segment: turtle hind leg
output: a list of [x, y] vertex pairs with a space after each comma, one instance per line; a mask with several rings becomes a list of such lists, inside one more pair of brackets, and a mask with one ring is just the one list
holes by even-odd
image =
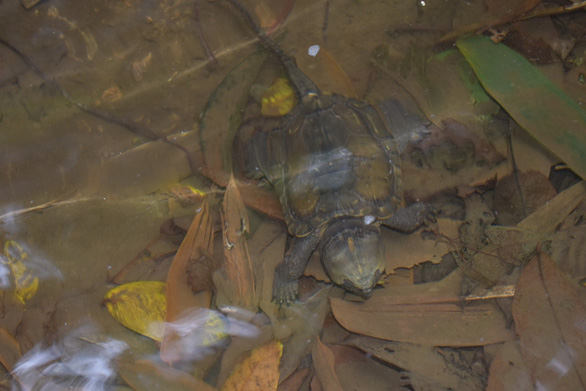
[[435, 214], [436, 216], [436, 211], [429, 203], [417, 202], [408, 206], [408, 207], [397, 210], [391, 217], [382, 221], [382, 223], [390, 228], [406, 233], [412, 232], [423, 225], [427, 225], [436, 221]]
[[284, 260], [276, 267], [275, 271], [273, 289], [273, 294], [275, 302], [280, 306], [284, 304], [288, 304], [297, 300], [298, 296], [298, 281], [303, 273], [311, 255], [318, 245], [323, 234], [323, 230], [317, 230], [302, 238], [292, 236], [289, 248], [285, 255]]

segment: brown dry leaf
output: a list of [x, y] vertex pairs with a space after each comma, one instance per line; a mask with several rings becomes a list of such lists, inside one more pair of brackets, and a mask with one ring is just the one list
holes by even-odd
[[134, 390], [165, 390], [190, 391], [194, 390], [203, 391], [213, 391], [217, 389], [202, 381], [182, 371], [147, 360], [140, 360], [133, 362], [122, 360], [118, 362], [118, 372], [127, 384]]
[[491, 363], [486, 391], [506, 391], [529, 390], [533, 390], [530, 373], [522, 358], [517, 341], [514, 341], [503, 344]]
[[481, 374], [477, 373], [473, 368], [449, 361], [439, 350], [432, 346], [388, 341], [362, 336], [353, 336], [346, 342], [394, 366], [412, 372], [409, 376], [412, 383], [416, 382], [441, 389], [465, 390], [470, 391], [476, 390], [480, 391], [484, 389], [484, 380]]
[[5, 367], [7, 371], [11, 372], [15, 365], [22, 355], [20, 350], [20, 346], [18, 341], [6, 330], [4, 328], [0, 328], [0, 363]]
[[312, 351], [312, 357], [316, 371], [324, 390], [329, 391], [341, 391], [342, 389], [335, 371], [335, 362], [334, 355], [331, 350], [322, 343], [318, 337]]
[[[211, 292], [207, 291], [194, 295], [187, 281], [187, 267], [190, 259], [197, 259], [201, 254], [202, 250], [212, 254], [213, 248], [213, 226], [211, 217], [209, 196], [206, 196], [202, 202], [201, 209], [193, 220], [191, 225], [173, 261], [167, 277], [167, 314], [166, 321], [170, 323], [178, 321], [186, 310], [196, 308], [209, 308], [211, 297]], [[160, 354], [163, 361], [170, 362], [181, 360], [180, 353], [174, 348], [180, 344], [181, 337], [170, 327], [166, 326]]]
[[245, 235], [250, 226], [248, 215], [233, 176], [232, 175], [224, 196], [222, 211], [223, 245], [225, 259], [223, 273], [213, 276], [218, 290], [218, 301], [226, 300], [228, 305], [234, 306], [255, 312], [258, 303], [255, 291], [255, 283], [252, 264]]
[[372, 298], [363, 303], [353, 303], [338, 299], [331, 299], [332, 312], [340, 324], [349, 331], [377, 338], [438, 346], [480, 346], [514, 339], [513, 333], [506, 328], [506, 321], [500, 309], [492, 302], [476, 302], [462, 307], [459, 292], [462, 278], [460, 272], [455, 272], [441, 281], [407, 286], [391, 287], [374, 291]]
[[537, 255], [527, 264], [519, 279], [513, 304], [513, 316], [521, 344], [521, 352], [532, 375], [534, 385], [544, 389], [574, 390], [583, 389], [586, 384], [586, 334], [583, 327], [586, 323], [586, 308], [576, 290], [577, 285], [573, 286], [551, 258], [539, 250]]
[[279, 375], [279, 364], [283, 349], [282, 344], [278, 341], [274, 341], [253, 350], [250, 356], [237, 366], [231, 375], [221, 389], [223, 391], [264, 391], [277, 390]]

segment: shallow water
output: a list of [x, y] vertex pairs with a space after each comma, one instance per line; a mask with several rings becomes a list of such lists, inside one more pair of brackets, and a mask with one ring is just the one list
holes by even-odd
[[[199, 2], [197, 9], [205, 46], [198, 33], [193, 1], [60, 1], [45, 1], [27, 10], [16, 1], [0, 3], [0, 38], [17, 51], [0, 44], [0, 239], [4, 252], [0, 278], [3, 301], [0, 321], [3, 373], [0, 389], [58, 389], [70, 386], [82, 389], [141, 389], [138, 381], [118, 368], [130, 364], [134, 373], [155, 374], [151, 381], [175, 389], [194, 387], [190, 380], [173, 382], [158, 372], [134, 364], [142, 358], [162, 366], [157, 343], [121, 326], [101, 304], [115, 274], [125, 269], [122, 281], [165, 280], [173, 254], [178, 248], [183, 234], [160, 235], [161, 224], [172, 218], [192, 216], [201, 209], [201, 199], [185, 204], [176, 200], [178, 181], [213, 195], [228, 181], [211, 181], [223, 175], [218, 165], [206, 168], [202, 148], [211, 145], [220, 149], [205, 152], [225, 162], [221, 146], [232, 137], [222, 126], [235, 117], [234, 106], [223, 107], [221, 102], [249, 94], [227, 86], [220, 95], [213, 95], [239, 63], [258, 52], [257, 41], [236, 12], [222, 2]], [[510, 127], [507, 120], [473, 126], [499, 110], [494, 100], [472, 109], [469, 92], [452, 86], [459, 68], [430, 58], [453, 44], [433, 45], [446, 32], [489, 19], [483, 2], [347, 1], [296, 1], [290, 14], [274, 33], [286, 53], [295, 56], [299, 66], [323, 91], [353, 94], [370, 102], [395, 119], [394, 102], [399, 101], [407, 114], [404, 121], [396, 120], [397, 134], [427, 127], [440, 118], [473, 119], [467, 124], [475, 135], [491, 135], [488, 148], [471, 136], [455, 149], [439, 142], [410, 152], [403, 165], [406, 198], [442, 201], [440, 231], [455, 239], [460, 224], [465, 220], [463, 195], [470, 188], [492, 191], [490, 178], [506, 176], [512, 170], [507, 141], [499, 132]], [[343, 328], [329, 311], [329, 301], [320, 290], [326, 278], [315, 255], [301, 284], [307, 303], [279, 327], [280, 311], [261, 302], [259, 313], [232, 314], [232, 343], [231, 351], [226, 340], [211, 350], [207, 344], [196, 345], [188, 361], [173, 368], [216, 385], [226, 378], [239, 354], [276, 338], [286, 341], [281, 374], [299, 373], [310, 367], [313, 375], [300, 375], [299, 390], [316, 387], [316, 370], [322, 383], [335, 381], [309, 363], [312, 349], [314, 362], [319, 362], [315, 339], [319, 335], [335, 354], [339, 384], [343, 390], [442, 387], [484, 389], [491, 361], [501, 342], [515, 340], [509, 327], [489, 348], [440, 349], [448, 365], [464, 367], [461, 384], [425, 379], [425, 371], [413, 361], [401, 364], [381, 355], [372, 360], [373, 348]], [[413, 266], [424, 261], [438, 262], [452, 247], [438, 238], [425, 241], [418, 232], [411, 237], [386, 230], [384, 234], [389, 255], [387, 288], [411, 284]], [[251, 229], [261, 231], [249, 244], [253, 263], [270, 253], [272, 264], [283, 251], [285, 224], [251, 211]], [[522, 171], [533, 169], [548, 176], [550, 166], [559, 160], [520, 130], [513, 137], [520, 153], [517, 163]], [[15, 268], [6, 255], [17, 242], [26, 277], [39, 283], [28, 293], [15, 293]], [[249, 82], [266, 87], [282, 72], [270, 58]], [[222, 227], [213, 202], [216, 233], [214, 257], [222, 260]], [[278, 5], [269, 4], [264, 11], [250, 0], [243, 4], [256, 15], [279, 15]], [[435, 345], [456, 346], [432, 341], [415, 337], [423, 352], [412, 354], [425, 360]], [[202, 146], [200, 120], [211, 107], [219, 112], [207, 124], [206, 146]], [[314, 59], [307, 49], [318, 44], [332, 59]], [[410, 88], [417, 79], [429, 106]], [[436, 199], [448, 189], [454, 189], [446, 202]], [[344, 295], [335, 287], [328, 294], [335, 299]], [[124, 268], [134, 258], [147, 260]], [[226, 303], [226, 297], [218, 297], [212, 304]], [[219, 354], [229, 350], [221, 366]], [[453, 130], [456, 138], [469, 134]], [[245, 116], [255, 116], [249, 105]], [[368, 386], [355, 380], [368, 378]], [[253, 270], [257, 278], [262, 265]]]

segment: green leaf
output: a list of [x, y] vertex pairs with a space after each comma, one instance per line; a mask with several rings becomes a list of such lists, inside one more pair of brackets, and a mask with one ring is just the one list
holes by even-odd
[[586, 111], [582, 108], [527, 60], [518, 53], [502, 44], [495, 44], [487, 37], [475, 36], [459, 40], [457, 46], [471, 65], [486, 91], [513, 117], [515, 121], [545, 146], [559, 157], [582, 178], [586, 178]]

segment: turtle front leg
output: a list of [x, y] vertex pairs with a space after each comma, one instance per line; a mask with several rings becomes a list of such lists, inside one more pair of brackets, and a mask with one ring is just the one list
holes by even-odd
[[436, 216], [436, 210], [429, 204], [421, 202], [416, 202], [405, 208], [397, 210], [391, 217], [385, 220], [382, 220], [382, 223], [390, 228], [406, 233], [412, 232], [424, 224], [427, 225], [436, 221], [435, 214]]
[[318, 245], [324, 230], [316, 230], [304, 238], [292, 237], [290, 245], [286, 253], [283, 261], [276, 267], [275, 272], [273, 290], [273, 294], [275, 301], [279, 306], [290, 303], [297, 300], [298, 296], [298, 281], [303, 273], [311, 255]]

